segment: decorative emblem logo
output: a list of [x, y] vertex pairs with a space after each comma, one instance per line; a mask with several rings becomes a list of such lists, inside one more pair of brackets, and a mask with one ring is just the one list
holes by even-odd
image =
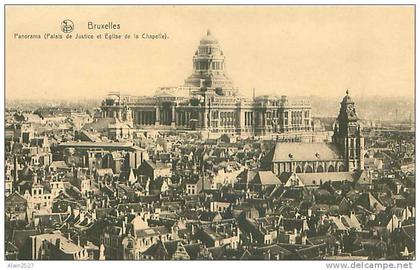
[[67, 19], [61, 22], [61, 29], [63, 33], [71, 33], [74, 29], [74, 24], [71, 20]]

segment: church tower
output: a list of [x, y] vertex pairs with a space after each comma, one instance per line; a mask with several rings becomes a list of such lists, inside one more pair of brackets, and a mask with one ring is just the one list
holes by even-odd
[[342, 101], [339, 114], [337, 120], [338, 124], [335, 124], [334, 130], [333, 141], [339, 148], [344, 158], [346, 166], [348, 171], [359, 170], [364, 170], [364, 139], [362, 134], [360, 125], [353, 101], [349, 95], [349, 91], [347, 89], [346, 94]]

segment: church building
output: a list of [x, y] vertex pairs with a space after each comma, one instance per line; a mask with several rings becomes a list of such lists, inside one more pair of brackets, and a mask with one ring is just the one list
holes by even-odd
[[332, 137], [332, 143], [277, 143], [269, 153], [262, 159], [261, 164], [262, 169], [269, 170], [279, 176], [283, 173], [320, 173], [347, 172], [360, 171], [364, 170], [364, 141], [353, 100], [346, 91], [346, 96], [342, 99], [340, 111], [334, 129], [334, 133]]

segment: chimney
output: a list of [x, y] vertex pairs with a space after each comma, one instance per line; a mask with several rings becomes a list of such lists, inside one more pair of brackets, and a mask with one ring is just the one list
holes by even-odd
[[124, 221], [123, 219], [122, 228], [122, 235], [125, 235], [126, 231], [127, 221], [127, 217], [125, 217]]
[[309, 208], [307, 212], [309, 218], [310, 217], [312, 216], [312, 209]]
[[13, 184], [13, 192], [16, 187], [18, 180], [18, 162], [16, 154], [14, 157], [13, 174], [13, 179], [14, 183]]
[[56, 247], [59, 249], [61, 249], [61, 239], [59, 238], [57, 238], [55, 242]]
[[80, 214], [80, 216], [79, 220], [82, 221], [86, 218], [85, 217], [84, 212], [80, 212], [79, 216]]
[[305, 245], [307, 244], [307, 236], [306, 235], [302, 235], [301, 240], [302, 244]]
[[74, 208], [73, 211], [74, 218], [75, 217], [77, 217], [78, 216], [80, 212], [78, 208]]
[[73, 167], [73, 176], [74, 178], [78, 178], [78, 168]]

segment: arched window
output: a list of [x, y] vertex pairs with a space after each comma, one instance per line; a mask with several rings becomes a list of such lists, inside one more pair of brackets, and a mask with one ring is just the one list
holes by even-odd
[[317, 169], [317, 172], [320, 173], [324, 172], [324, 169], [322, 165], [319, 165]]
[[305, 170], [305, 173], [312, 173], [313, 171], [313, 170], [312, 166], [308, 165]]
[[331, 164], [328, 168], [328, 172], [334, 172], [335, 170], [334, 166], [332, 165]]
[[297, 166], [295, 171], [297, 172], [295, 173], [301, 173], [302, 171], [301, 167], [299, 165]]
[[345, 167], [342, 163], [339, 167], [339, 172], [345, 172], [346, 170], [345, 171]]

